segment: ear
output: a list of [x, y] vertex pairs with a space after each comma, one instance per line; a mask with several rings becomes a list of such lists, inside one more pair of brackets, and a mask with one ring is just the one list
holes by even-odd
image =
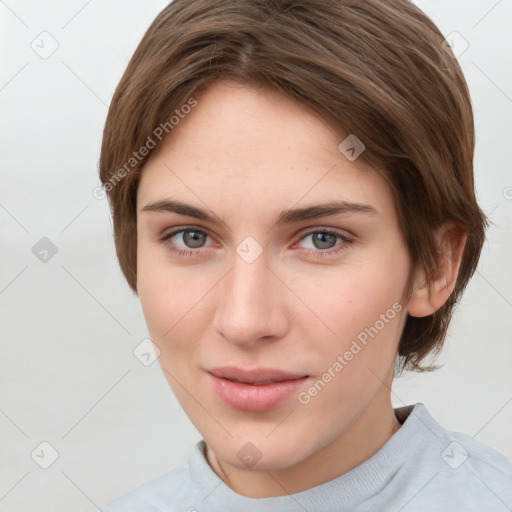
[[426, 283], [425, 275], [423, 271], [418, 272], [411, 299], [409, 303], [408, 312], [412, 317], [423, 317], [431, 315], [441, 307], [447, 300], [453, 291], [455, 286], [465, 245], [468, 236], [450, 222], [442, 226], [438, 232], [436, 238], [439, 250], [439, 270], [430, 283]]

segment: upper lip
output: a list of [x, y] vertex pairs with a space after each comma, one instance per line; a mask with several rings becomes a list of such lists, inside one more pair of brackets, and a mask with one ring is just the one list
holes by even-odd
[[264, 368], [246, 369], [246, 370], [235, 367], [217, 367], [208, 369], [208, 373], [212, 374], [218, 377], [232, 380], [236, 380], [243, 383], [255, 383], [278, 382], [306, 377], [309, 375], [305, 374], [290, 373], [278, 369]]

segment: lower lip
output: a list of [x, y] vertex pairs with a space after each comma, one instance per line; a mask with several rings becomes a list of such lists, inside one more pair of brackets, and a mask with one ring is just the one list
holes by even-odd
[[285, 401], [292, 395], [298, 392], [308, 378], [306, 377], [263, 385], [252, 385], [235, 382], [209, 374], [208, 374], [214, 390], [217, 394], [225, 403], [234, 408], [242, 411], [253, 412], [262, 412], [270, 410], [276, 407]]

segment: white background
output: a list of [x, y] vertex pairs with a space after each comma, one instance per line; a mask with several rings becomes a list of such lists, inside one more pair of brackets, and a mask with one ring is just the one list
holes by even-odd
[[[161, 1], [81, 0], [30, 2], [0, 1], [1, 33], [1, 162], [0, 215], [2, 242], [0, 266], [1, 341], [0, 374], [0, 512], [95, 511], [137, 486], [185, 462], [191, 448], [200, 437], [179, 406], [156, 363], [146, 368], [132, 353], [147, 334], [139, 303], [124, 281], [116, 261], [107, 201], [94, 199], [91, 191], [98, 185], [97, 168], [102, 130], [111, 96], [128, 61], [149, 24], [166, 3]], [[512, 120], [512, 0], [428, 1], [417, 2], [446, 35], [457, 30], [470, 46], [459, 58], [472, 94], [477, 126], [476, 181], [480, 204], [493, 222], [478, 270], [455, 317], [442, 357], [443, 369], [432, 374], [403, 376], [395, 384], [393, 398], [395, 406], [422, 401], [441, 424], [451, 430], [463, 431], [512, 457], [512, 343], [512, 282], [510, 260], [512, 246], [512, 176], [510, 172]], [[48, 469], [41, 469], [30, 455], [45, 440], [60, 454]], [[50, 58], [42, 59], [30, 46], [44, 30], [60, 45]], [[59, 250], [47, 263], [40, 262], [31, 249], [42, 237], [48, 237]]]

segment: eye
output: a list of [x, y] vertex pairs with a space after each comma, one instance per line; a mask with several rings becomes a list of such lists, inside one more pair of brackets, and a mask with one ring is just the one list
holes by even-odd
[[[328, 229], [316, 229], [305, 234], [300, 240], [305, 240], [310, 238], [311, 242], [308, 252], [314, 257], [321, 257], [333, 255], [347, 248], [353, 241], [353, 239], [346, 235], [346, 234]], [[339, 239], [341, 242], [336, 244]]]
[[[202, 248], [209, 237], [205, 232], [193, 227], [187, 227], [164, 234], [160, 239], [160, 243], [161, 241], [169, 251], [181, 255], [191, 256], [200, 251], [196, 250]], [[180, 245], [180, 240], [183, 245]]]

